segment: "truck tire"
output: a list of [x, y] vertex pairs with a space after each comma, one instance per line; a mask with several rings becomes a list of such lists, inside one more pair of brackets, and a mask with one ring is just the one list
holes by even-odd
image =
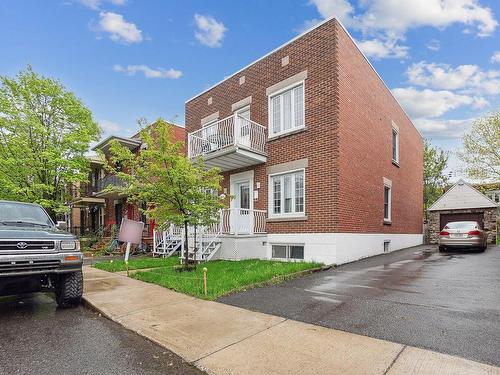
[[56, 288], [55, 292], [57, 305], [62, 308], [64, 308], [78, 305], [80, 303], [83, 292], [83, 275], [81, 271], [80, 272], [76, 272], [65, 274], [60, 275]]

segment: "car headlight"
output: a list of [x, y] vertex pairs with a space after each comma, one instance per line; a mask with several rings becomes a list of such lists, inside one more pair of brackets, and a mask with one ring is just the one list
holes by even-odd
[[79, 241], [73, 240], [63, 240], [62, 242], [61, 240], [60, 246], [61, 250], [78, 250], [79, 248]]

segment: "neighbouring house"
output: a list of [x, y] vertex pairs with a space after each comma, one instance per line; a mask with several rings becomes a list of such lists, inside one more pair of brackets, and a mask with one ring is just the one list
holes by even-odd
[[428, 209], [429, 215], [428, 225], [429, 229], [429, 243], [438, 243], [439, 232], [448, 222], [457, 221], [477, 221], [487, 234], [488, 242], [495, 243], [497, 230], [497, 219], [499, 216], [499, 204], [495, 202], [468, 183], [461, 179], [450, 188]]
[[307, 31], [190, 99], [186, 103], [186, 123], [188, 156], [192, 159], [202, 157], [208, 166], [220, 167], [223, 175], [223, 192], [232, 196], [231, 206], [222, 212], [217, 242], [221, 245], [209, 247], [215, 254], [209, 254], [203, 259], [216, 258], [234, 259], [257, 258], [315, 261], [340, 264], [422, 243], [423, 202], [423, 145], [421, 136], [383, 81], [343, 27], [336, 19], [330, 19]]
[[[127, 201], [127, 197], [114, 192], [106, 191], [109, 185], [120, 186], [123, 182], [115, 175], [107, 173], [104, 168], [104, 162], [97, 156], [91, 156], [90, 163], [89, 182], [75, 187], [72, 192], [73, 198], [70, 203], [71, 211], [68, 225], [72, 233], [82, 236], [102, 229], [105, 235], [109, 234], [113, 225], [120, 225], [122, 218], [126, 218], [145, 222], [144, 237], [152, 241], [154, 223], [146, 218], [138, 205]], [[111, 135], [93, 147], [93, 151], [100, 151], [105, 158], [109, 157], [109, 147], [114, 139], [135, 153], [139, 153], [143, 144], [138, 133], [129, 138]], [[185, 141], [185, 131], [184, 127], [173, 124], [172, 141]]]

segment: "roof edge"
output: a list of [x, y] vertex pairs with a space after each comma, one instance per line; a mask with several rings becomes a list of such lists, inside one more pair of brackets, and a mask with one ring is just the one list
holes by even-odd
[[[477, 193], [491, 202], [492, 206], [480, 207], [483, 208], [492, 208], [499, 207], [499, 205], [488, 197], [482, 193], [469, 183], [461, 178], [454, 184], [431, 205], [427, 210], [428, 211], [443, 211], [443, 209], [434, 209], [433, 207], [447, 195], [455, 186], [459, 185], [460, 182], [467, 185], [471, 188]], [[469, 209], [467, 208], [453, 208], [456, 209]]]

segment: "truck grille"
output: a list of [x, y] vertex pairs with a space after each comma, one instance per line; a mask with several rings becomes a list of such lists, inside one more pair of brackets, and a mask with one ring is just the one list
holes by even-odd
[[0, 262], [0, 275], [4, 274], [24, 272], [43, 272], [53, 270], [59, 268], [60, 260], [21, 260], [19, 261], [4, 261]]
[[15, 241], [0, 241], [0, 251], [16, 251], [29, 250], [27, 251], [40, 250], [44, 251], [47, 250], [55, 250], [55, 241], [29, 241], [17, 240]]

